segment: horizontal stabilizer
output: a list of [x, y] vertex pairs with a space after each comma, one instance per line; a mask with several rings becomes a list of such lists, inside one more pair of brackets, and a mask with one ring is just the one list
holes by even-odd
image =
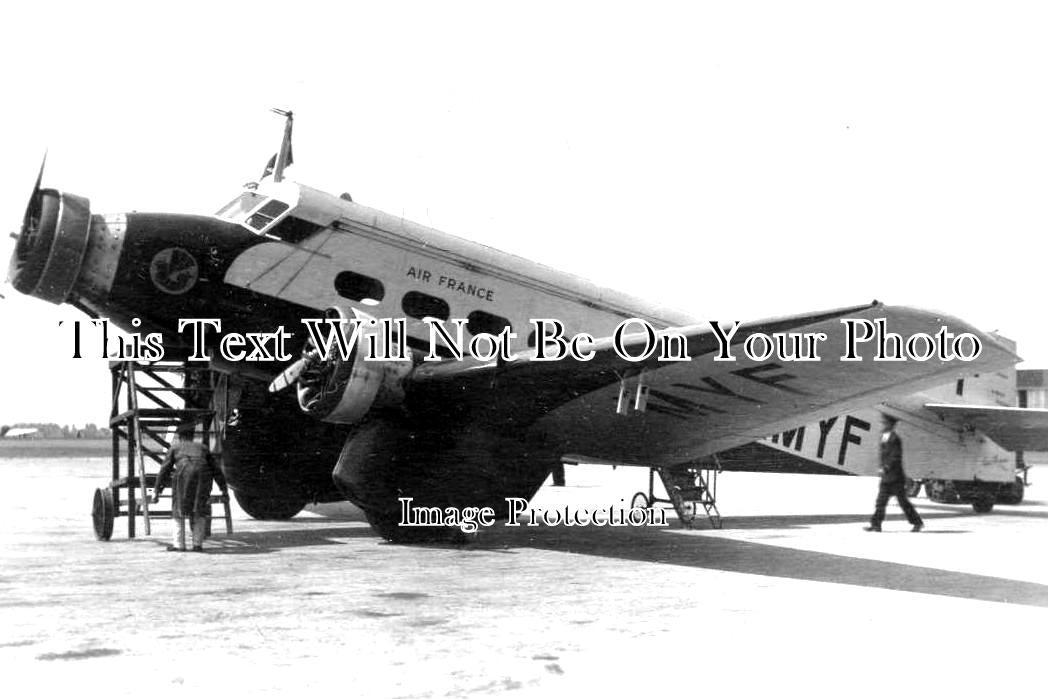
[[985, 434], [1000, 446], [1010, 451], [1025, 450], [1048, 451], [1048, 410], [991, 406], [941, 404], [926, 404], [925, 407], [933, 411], [942, 418], [977, 430]]

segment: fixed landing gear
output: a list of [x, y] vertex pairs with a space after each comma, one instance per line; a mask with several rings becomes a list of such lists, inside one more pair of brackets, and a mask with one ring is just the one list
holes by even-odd
[[306, 504], [306, 500], [300, 497], [270, 494], [251, 494], [240, 491], [234, 490], [234, 495], [240, 507], [252, 518], [260, 520], [287, 520], [292, 518], [300, 512]]
[[439, 544], [462, 545], [469, 544], [476, 540], [479, 532], [464, 532], [460, 527], [446, 526], [400, 526], [400, 515], [380, 512], [373, 510], [364, 510], [365, 516], [370, 526], [383, 538], [392, 543], [403, 544]]

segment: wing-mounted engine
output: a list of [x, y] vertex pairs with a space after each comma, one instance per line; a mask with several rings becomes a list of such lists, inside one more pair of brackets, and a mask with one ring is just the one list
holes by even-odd
[[270, 391], [278, 391], [294, 382], [300, 408], [305, 413], [325, 422], [341, 424], [356, 424], [372, 409], [395, 406], [404, 399], [402, 382], [414, 367], [414, 362], [367, 358], [398, 356], [397, 348], [388, 346], [390, 339], [374, 318], [355, 308], [332, 307], [325, 311], [325, 318], [339, 322], [329, 324], [330, 332], [326, 348], [318, 348], [312, 338], [307, 342], [301, 359], [287, 369], [270, 384]]

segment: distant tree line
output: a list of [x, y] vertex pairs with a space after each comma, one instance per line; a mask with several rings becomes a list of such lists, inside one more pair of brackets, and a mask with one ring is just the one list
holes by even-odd
[[0, 438], [10, 430], [16, 428], [36, 428], [37, 432], [32, 434], [29, 438], [52, 439], [107, 439], [111, 437], [111, 430], [106, 427], [100, 427], [91, 422], [81, 427], [73, 425], [60, 425], [53, 423], [18, 423], [13, 425], [3, 425], [0, 429]]

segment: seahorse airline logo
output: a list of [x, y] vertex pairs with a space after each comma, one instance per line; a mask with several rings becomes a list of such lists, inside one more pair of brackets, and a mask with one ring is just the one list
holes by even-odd
[[155, 286], [163, 292], [174, 295], [180, 295], [190, 290], [198, 280], [199, 274], [198, 265], [194, 257], [184, 249], [177, 246], [160, 250], [152, 259], [150, 266], [150, 276]]

